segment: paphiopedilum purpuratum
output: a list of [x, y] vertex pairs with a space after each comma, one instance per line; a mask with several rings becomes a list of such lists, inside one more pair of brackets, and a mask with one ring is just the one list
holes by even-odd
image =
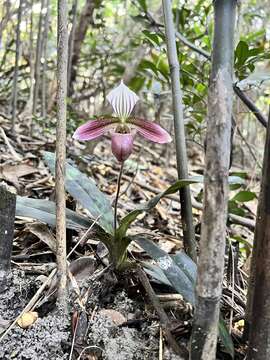
[[151, 141], [162, 144], [171, 142], [171, 135], [159, 125], [151, 121], [134, 117], [131, 114], [139, 98], [135, 93], [131, 90], [121, 81], [120, 85], [114, 89], [108, 94], [107, 99], [110, 103], [114, 111], [114, 116], [107, 118], [103, 118], [95, 120], [91, 120], [79, 127], [78, 127], [73, 136], [76, 140], [84, 141], [96, 139], [102, 136], [107, 132], [111, 133], [111, 143], [112, 151], [118, 161], [122, 162], [126, 160], [130, 155], [132, 153], [134, 137], [136, 133]]

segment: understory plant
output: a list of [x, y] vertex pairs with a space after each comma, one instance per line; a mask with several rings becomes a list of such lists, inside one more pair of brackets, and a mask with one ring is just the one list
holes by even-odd
[[[66, 190], [91, 214], [89, 219], [66, 208], [67, 227], [76, 229], [92, 227], [96, 238], [107, 246], [109, 253], [110, 261], [116, 270], [121, 270], [128, 264], [127, 257], [127, 249], [132, 239], [127, 233], [130, 226], [142, 212], [149, 211], [157, 204], [162, 197], [177, 192], [180, 188], [201, 180], [193, 178], [178, 181], [167, 189], [125, 216], [118, 223], [117, 214], [117, 209], [123, 171], [125, 160], [132, 154], [134, 137], [138, 134], [151, 141], [162, 144], [168, 143], [172, 140], [167, 131], [157, 124], [151, 121], [138, 118], [131, 115], [135, 105], [139, 99], [137, 95], [121, 82], [119, 86], [112, 90], [107, 97], [114, 111], [113, 115], [89, 121], [78, 128], [73, 136], [76, 140], [87, 141], [100, 138], [108, 131], [111, 136], [111, 146], [112, 152], [120, 164], [116, 193], [113, 207], [108, 197], [98, 189], [95, 182], [69, 163], [66, 164], [66, 175], [65, 184]], [[51, 225], [55, 225], [55, 204], [46, 200], [41, 200], [17, 197], [17, 215], [33, 217]], [[55, 175], [55, 157], [54, 153], [44, 152], [45, 161], [53, 175]]]
[[[73, 137], [81, 141], [91, 140], [99, 138], [107, 132], [111, 133], [111, 145], [113, 153], [121, 165], [118, 177], [114, 208], [107, 196], [99, 190], [94, 181], [68, 162], [66, 166], [66, 172], [65, 187], [68, 193], [82, 205], [90, 214], [89, 218], [66, 208], [67, 227], [73, 229], [87, 229], [91, 226], [96, 238], [105, 244], [109, 252], [110, 260], [115, 269], [120, 270], [126, 267], [127, 263], [127, 247], [133, 239], [128, 235], [128, 229], [141, 213], [147, 212], [154, 208], [161, 198], [176, 192], [181, 188], [197, 182], [202, 182], [203, 178], [199, 176], [177, 181], [167, 189], [129, 213], [118, 221], [117, 216], [117, 208], [123, 171], [124, 162], [132, 153], [134, 137], [138, 133], [148, 140], [162, 144], [170, 142], [171, 138], [167, 131], [157, 124], [151, 121], [137, 118], [131, 115], [135, 105], [139, 99], [136, 94], [121, 82], [119, 86], [110, 92], [107, 97], [114, 111], [114, 116], [108, 116], [89, 121], [76, 130]], [[55, 204], [49, 200], [33, 199], [17, 196], [16, 215], [34, 218], [53, 226], [55, 225]], [[44, 152], [44, 159], [53, 175], [55, 175], [55, 154], [48, 152]], [[237, 177], [232, 177], [234, 182], [238, 182]]]
[[[152, 275], [159, 281], [171, 286], [177, 291], [189, 302], [194, 306], [194, 288], [196, 273], [196, 266], [187, 255], [181, 252], [174, 258], [165, 253], [149, 240], [149, 236], [142, 234], [131, 236], [128, 232], [131, 225], [139, 215], [154, 208], [163, 197], [175, 193], [180, 189], [193, 183], [203, 182], [203, 176], [198, 176], [179, 180], [164, 191], [139, 206], [118, 221], [117, 216], [117, 209], [124, 163], [132, 152], [134, 138], [137, 132], [147, 139], [162, 144], [171, 142], [171, 137], [163, 128], [151, 121], [136, 118], [130, 115], [138, 99], [137, 95], [129, 89], [122, 82], [117, 88], [111, 91], [107, 97], [114, 110], [114, 116], [92, 120], [81, 126], [75, 132], [73, 137], [81, 141], [98, 139], [108, 131], [111, 135], [111, 145], [112, 151], [116, 158], [121, 163], [118, 179], [114, 207], [107, 196], [99, 190], [94, 180], [90, 178], [80, 171], [69, 160], [66, 164], [65, 188], [70, 195], [79, 202], [82, 207], [88, 211], [89, 217], [79, 214], [72, 210], [66, 209], [67, 228], [77, 230], [90, 228], [97, 240], [101, 241], [108, 249], [111, 264], [118, 271], [125, 269], [130, 264], [127, 257], [127, 250], [131, 241], [135, 241], [156, 260], [158, 266], [144, 265]], [[55, 227], [55, 202], [39, 199], [34, 199], [17, 196], [16, 211], [16, 216], [30, 217], [41, 221]], [[220, 326], [220, 334], [227, 349], [232, 355], [233, 347], [226, 326], [221, 321]], [[48, 152], [44, 152], [44, 159], [53, 175], [55, 175], [55, 154]], [[231, 184], [241, 184], [243, 179], [233, 176], [228, 179]]]

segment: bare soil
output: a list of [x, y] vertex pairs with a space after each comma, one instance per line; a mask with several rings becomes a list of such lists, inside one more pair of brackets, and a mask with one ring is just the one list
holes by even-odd
[[[75, 293], [71, 290], [70, 303], [70, 318], [65, 318], [55, 305], [52, 309], [48, 302], [35, 310], [39, 313], [38, 319], [28, 329], [23, 329], [16, 324], [0, 343], [0, 360], [7, 360], [15, 359], [20, 360], [41, 360], [80, 359], [133, 360], [153, 360], [158, 359], [160, 330], [158, 319], [150, 311], [146, 311], [142, 300], [132, 300], [122, 288], [113, 282], [112, 278], [103, 279], [90, 283], [88, 279], [83, 282], [81, 288], [82, 294], [87, 287], [90, 293], [85, 308], [85, 312], [80, 311]], [[22, 271], [14, 270], [8, 277], [6, 286], [0, 297], [0, 325], [7, 326], [6, 320], [13, 321], [27, 304], [40, 284], [33, 276], [26, 276]], [[165, 347], [163, 360], [178, 359]], [[74, 335], [74, 318], [78, 318], [76, 331]], [[43, 314], [45, 308], [47, 308], [47, 313]], [[73, 342], [72, 356], [70, 357]]]

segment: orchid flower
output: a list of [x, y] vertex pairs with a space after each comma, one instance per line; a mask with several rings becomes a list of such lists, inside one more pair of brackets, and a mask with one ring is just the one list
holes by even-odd
[[132, 117], [131, 114], [139, 98], [135, 93], [131, 90], [121, 81], [120, 85], [114, 89], [107, 95], [107, 99], [113, 108], [115, 117], [92, 120], [77, 128], [73, 136], [73, 138], [83, 141], [97, 139], [107, 132], [111, 132], [111, 145], [112, 151], [118, 161], [123, 162], [129, 157], [132, 152], [134, 137], [137, 132], [146, 139], [161, 144], [171, 142], [171, 137], [166, 130], [157, 124], [151, 121]]

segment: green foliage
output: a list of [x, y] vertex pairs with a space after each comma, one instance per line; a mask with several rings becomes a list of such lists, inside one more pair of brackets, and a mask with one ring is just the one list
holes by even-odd
[[143, 30], [142, 33], [144, 34], [146, 38], [152, 46], [158, 46], [158, 48], [161, 44], [161, 40], [162, 40], [159, 35], [154, 32], [151, 32], [147, 30]]
[[[242, 205], [246, 202], [254, 200], [256, 198], [256, 194], [253, 192], [245, 190], [240, 190], [234, 197], [229, 200], [228, 209], [229, 213], [244, 217], [247, 213], [246, 209]], [[237, 186], [233, 185], [233, 189], [237, 189]]]
[[139, 5], [140, 5], [143, 10], [143, 11], [147, 12], [147, 9], [146, 0], [138, 0]]
[[[147, 50], [143, 56], [138, 58], [139, 66], [134, 68], [134, 73], [128, 81], [131, 88], [136, 91], [149, 89], [154, 81], [160, 81], [163, 93], [168, 93], [170, 89], [169, 68], [166, 57], [165, 37], [160, 4], [157, 0], [152, 1], [140, 0], [125, 2], [117, 0], [102, 2], [98, 1], [99, 6], [95, 10], [93, 20], [90, 24], [79, 54], [80, 60], [77, 66], [77, 77], [74, 86], [76, 90], [68, 102], [68, 121], [67, 126], [68, 132], [72, 133], [80, 121], [80, 113], [78, 109], [86, 109], [91, 119], [99, 110], [106, 92], [118, 82], [137, 56], [137, 51], [144, 45]], [[206, 124], [206, 117], [208, 82], [210, 70], [210, 63], [177, 39], [177, 47], [181, 71], [181, 79], [188, 135], [202, 145]], [[256, 72], [257, 63], [260, 67], [267, 64], [266, 60], [270, 58], [266, 35], [267, 21], [264, 29], [259, 25], [263, 14], [257, 15], [256, 5], [249, 0], [243, 12], [245, 26], [241, 28], [240, 39], [235, 52], [235, 74], [237, 80], [243, 81]], [[197, 0], [193, 2], [173, 2], [173, 11], [176, 30], [189, 41], [199, 48], [211, 54], [213, 27], [213, 11], [212, 0]], [[15, 39], [14, 19], [17, 11], [17, 3], [12, 1], [11, 6], [12, 20], [7, 23], [2, 33], [2, 45], [0, 49], [0, 82], [0, 100], [8, 105], [12, 87], [12, 77], [14, 61]], [[37, 29], [40, 12], [39, 4], [35, 3], [32, 9], [29, 5], [25, 6], [21, 31], [22, 46], [24, 50], [20, 59], [19, 84], [19, 98], [20, 106], [24, 106], [29, 99], [30, 71], [29, 59], [33, 56], [29, 52], [30, 15], [33, 11], [34, 29], [33, 51], [35, 51]], [[54, 77], [56, 69], [56, 48], [57, 2], [52, 0], [47, 52], [47, 71], [48, 99], [54, 92]], [[78, 19], [83, 8], [85, 1], [78, 1]], [[55, 122], [49, 123], [49, 117], [42, 123], [46, 122], [46, 129], [53, 127]], [[155, 105], [154, 101], [148, 101], [149, 109], [153, 112]], [[96, 98], [97, 106], [92, 106], [91, 95]], [[72, 12], [69, 16], [69, 26], [71, 29]], [[254, 79], [250, 80], [246, 85], [254, 85]], [[157, 26], [153, 23], [154, 19], [161, 26]], [[170, 96], [167, 102], [170, 109]], [[52, 105], [53, 115], [56, 110]], [[38, 115], [34, 121], [41, 119]], [[260, 85], [259, 79], [255, 85]], [[263, 12], [267, 13], [266, 8]]]
[[245, 190], [238, 192], [233, 198], [232, 200], [239, 202], [247, 202], [252, 200], [256, 198], [256, 194], [254, 192], [248, 191], [243, 191]]
[[243, 208], [241, 208], [237, 202], [233, 200], [229, 200], [228, 207], [228, 212], [232, 214], [234, 214], [240, 216], [245, 216], [246, 212]]
[[238, 44], [235, 51], [235, 69], [237, 77], [241, 80], [248, 76], [249, 73], [254, 71], [256, 63], [263, 60], [264, 59], [270, 58], [270, 54], [266, 52], [265, 53], [264, 46], [254, 47], [251, 48], [247, 42], [242, 40], [238, 42]]

